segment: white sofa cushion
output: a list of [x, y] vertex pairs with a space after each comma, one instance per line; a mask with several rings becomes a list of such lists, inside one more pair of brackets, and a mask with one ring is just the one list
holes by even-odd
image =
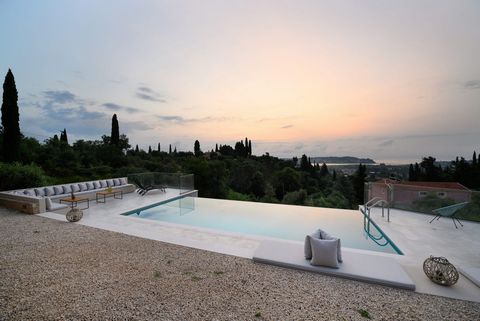
[[42, 197], [45, 196], [44, 188], [35, 188], [34, 191], [35, 191], [35, 195], [38, 196]]
[[113, 179], [109, 179], [108, 181], [107, 179], [107, 183], [108, 187], [113, 187], [114, 186], [114, 182]]
[[94, 185], [94, 189], [98, 189], [101, 188], [101, 185], [99, 181], [94, 181], [93, 184]]
[[54, 193], [55, 195], [59, 195], [64, 194], [63, 186], [54, 186], [53, 189], [54, 189]]
[[127, 183], [127, 179], [125, 178], [119, 178], [120, 182], [120, 185], [126, 185]]
[[339, 239], [331, 240], [325, 240], [313, 238], [310, 238], [311, 245], [312, 249], [312, 258], [310, 264], [316, 266], [326, 266], [335, 268], [339, 268], [337, 255], [338, 251], [338, 243]]
[[32, 189], [25, 189], [23, 192], [24, 195], [31, 196], [35, 196], [35, 191]]
[[51, 196], [55, 195], [55, 192], [53, 187], [45, 187], [44, 190], [45, 196]]
[[70, 186], [73, 192], [79, 192], [80, 190], [79, 186], [77, 185], [79, 184], [71, 184]]
[[70, 185], [64, 185], [62, 186], [63, 188], [63, 194], [68, 194], [72, 192], [72, 189]]
[[86, 185], [88, 190], [92, 190], [95, 189], [94, 184], [93, 186], [93, 182], [87, 182]]
[[113, 179], [114, 186], [120, 186], [121, 185], [120, 180], [121, 179]]
[[86, 183], [79, 183], [78, 185], [80, 189], [80, 191], [87, 191], [88, 189]]
[[101, 187], [102, 188], [107, 188], [108, 186], [107, 181], [105, 180], [101, 180], [100, 182], [99, 180]]

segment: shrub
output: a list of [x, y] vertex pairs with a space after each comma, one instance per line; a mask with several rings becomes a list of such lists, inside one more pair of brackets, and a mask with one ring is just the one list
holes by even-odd
[[32, 187], [43, 186], [48, 184], [49, 180], [48, 178], [40, 167], [34, 164], [27, 165], [23, 165], [19, 163], [14, 163], [10, 164], [4, 163], [0, 163], [0, 190], [8, 190], [26, 188]]

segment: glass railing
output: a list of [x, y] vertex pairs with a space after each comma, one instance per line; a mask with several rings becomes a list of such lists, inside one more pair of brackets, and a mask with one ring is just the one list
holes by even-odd
[[194, 174], [172, 173], [148, 172], [146, 173], [129, 174], [128, 177], [129, 183], [135, 184], [138, 188], [142, 188], [167, 189], [167, 188], [174, 191], [178, 191], [179, 196], [180, 195], [194, 191]]
[[376, 197], [386, 200], [391, 208], [421, 213], [431, 214], [435, 214], [436, 210], [457, 204], [464, 204], [458, 208], [455, 212], [455, 217], [466, 220], [480, 221], [480, 191], [473, 191], [466, 188], [450, 188], [428, 187], [413, 185], [408, 185], [408, 182], [387, 184], [382, 182], [375, 182], [373, 183], [366, 183], [365, 190], [365, 203]]

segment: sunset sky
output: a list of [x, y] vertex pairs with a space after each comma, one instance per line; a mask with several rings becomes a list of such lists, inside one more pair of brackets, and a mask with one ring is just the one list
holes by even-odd
[[252, 140], [254, 154], [269, 153], [278, 157], [309, 156], [350, 156], [370, 157], [380, 161], [414, 161], [429, 155], [448, 161], [458, 155], [470, 158], [474, 149], [480, 152], [480, 1], [208, 1], [44, 1], [2, 0], [0, 4], [0, 70], [2, 81], [9, 67], [13, 71], [19, 93], [20, 122], [23, 133], [44, 140], [66, 127], [71, 142], [76, 139], [98, 139], [101, 135], [110, 133], [111, 116], [117, 112], [121, 131], [129, 136], [131, 144], [146, 148], [160, 144], [165, 151], [170, 143], [180, 150], [193, 150], [194, 139], [199, 139], [203, 150], [214, 148], [215, 143], [230, 144], [247, 136]]

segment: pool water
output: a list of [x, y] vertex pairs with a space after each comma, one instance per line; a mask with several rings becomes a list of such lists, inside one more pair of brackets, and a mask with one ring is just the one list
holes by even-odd
[[[305, 235], [310, 234], [320, 227], [332, 235], [340, 238], [344, 247], [391, 253], [398, 253], [390, 243], [385, 246], [379, 246], [368, 237], [363, 228], [363, 215], [360, 211], [324, 208], [235, 201], [201, 198], [189, 198], [188, 203], [181, 199], [173, 201], [142, 210], [137, 210], [123, 214], [147, 219], [231, 232], [299, 241], [304, 241]], [[375, 236], [381, 235], [376, 230]]]

